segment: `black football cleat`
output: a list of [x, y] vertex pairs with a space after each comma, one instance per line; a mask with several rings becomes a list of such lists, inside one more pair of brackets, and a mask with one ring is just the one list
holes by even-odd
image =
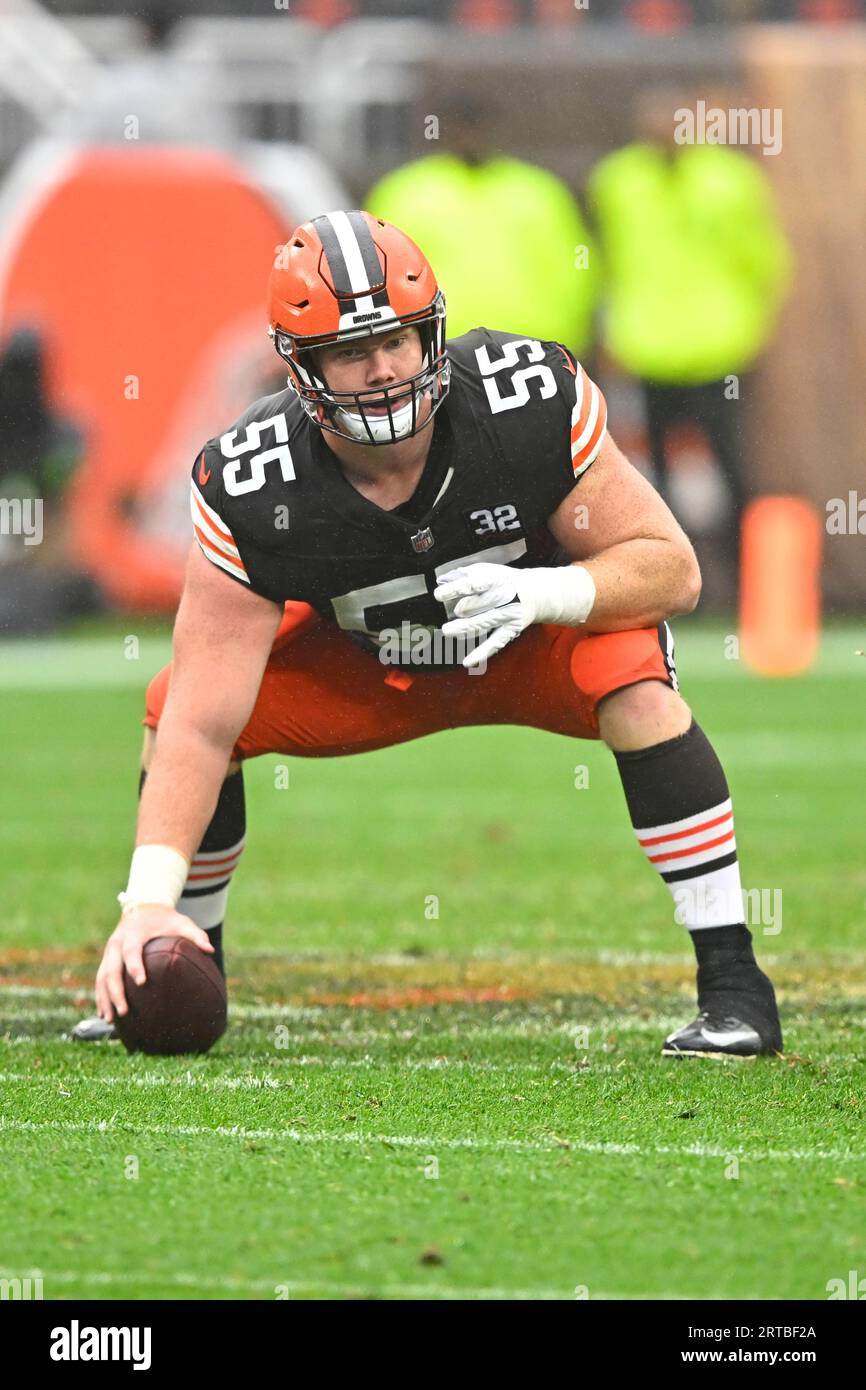
[[753, 1058], [759, 1055], [780, 1055], [782, 1050], [782, 1039], [778, 1016], [767, 1020], [760, 1030], [736, 1017], [703, 1010], [695, 1020], [668, 1036], [662, 1048], [662, 1056], [722, 1057]]
[[70, 1036], [73, 1040], [81, 1042], [98, 1042], [115, 1040], [117, 1036], [116, 1030], [113, 1024], [106, 1023], [102, 1017], [98, 1015], [93, 1017], [81, 1020], [72, 1030]]

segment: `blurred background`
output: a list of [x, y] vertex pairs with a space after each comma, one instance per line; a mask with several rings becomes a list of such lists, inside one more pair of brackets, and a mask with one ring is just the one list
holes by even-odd
[[866, 32], [862, 0], [278, 0], [256, 7], [227, 0], [120, 8], [108, 0], [0, 1], [0, 634], [52, 632], [89, 613], [171, 614], [188, 543], [187, 480], [195, 453], [258, 395], [281, 388], [286, 378], [265, 334], [264, 290], [274, 249], [300, 221], [340, 206], [361, 206], [404, 227], [429, 256], [447, 297], [451, 337], [477, 324], [567, 342], [605, 389], [614, 438], [663, 493], [694, 541], [704, 572], [702, 611], [732, 622], [747, 609], [758, 624], [816, 626], [821, 598], [824, 613], [858, 614], [866, 601], [865, 499], [866, 235]]

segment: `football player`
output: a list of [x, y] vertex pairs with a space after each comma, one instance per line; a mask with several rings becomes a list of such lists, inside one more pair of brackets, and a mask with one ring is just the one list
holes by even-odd
[[222, 929], [230, 883], [245, 844], [243, 761], [266, 752], [317, 758], [353, 754], [468, 725], [515, 724], [606, 743], [616, 760], [639, 849], [670, 890], [697, 954], [697, 1017], [665, 1039], [665, 1055], [752, 1056], [782, 1051], [774, 988], [756, 962], [745, 922], [729, 786], [716, 753], [679, 692], [669, 616], [694, 610], [702, 584], [692, 545], [656, 491], [627, 461], [607, 430], [603, 394], [564, 345], [483, 327], [446, 342], [444, 297], [421, 250], [401, 230], [360, 210], [340, 210], [300, 225], [276, 258], [269, 285], [270, 333], [289, 374], [287, 389], [253, 403], [232, 427], [207, 442], [193, 465], [191, 492], [193, 543], [174, 633], [174, 660], [148, 686], [139, 829], [119, 923], [108, 940], [95, 983], [99, 1017], [79, 1026], [78, 1037], [110, 1036], [115, 1015], [127, 1011], [122, 971], [143, 982], [142, 947], [153, 936], [185, 935], [222, 964]]

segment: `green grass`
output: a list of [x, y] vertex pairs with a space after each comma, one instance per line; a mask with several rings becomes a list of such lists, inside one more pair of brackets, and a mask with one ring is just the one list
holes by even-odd
[[[678, 1298], [826, 1299], [826, 1281], [866, 1267], [866, 1156], [863, 1025], [866, 1020], [866, 882], [861, 814], [865, 760], [863, 628], [835, 625], [815, 671], [794, 681], [761, 681], [725, 657], [722, 625], [677, 624], [682, 691], [724, 760], [734, 801], [744, 886], [782, 893], [781, 932], [752, 925], [757, 953], [778, 983], [787, 1057], [715, 1064], [660, 1058], [661, 1036], [693, 1013], [692, 952], [668, 894], [637, 851], [614, 762], [605, 747], [518, 729], [462, 730], [356, 759], [290, 760], [289, 788], [278, 789], [274, 757], [248, 765], [249, 844], [234, 888], [226, 943], [233, 1018], [227, 1035], [206, 1059], [129, 1058], [118, 1046], [74, 1048], [63, 1035], [90, 1008], [91, 979], [126, 871], [134, 819], [142, 685], [166, 650], [159, 628], [143, 636], [139, 661], [127, 661], [120, 627], [91, 630], [51, 643], [0, 646], [0, 717], [6, 737], [0, 809], [6, 847], [0, 949], [0, 1149], [2, 1168], [0, 1275], [42, 1271], [46, 1298], [571, 1297]], [[589, 768], [589, 787], [575, 790], [575, 766]]]

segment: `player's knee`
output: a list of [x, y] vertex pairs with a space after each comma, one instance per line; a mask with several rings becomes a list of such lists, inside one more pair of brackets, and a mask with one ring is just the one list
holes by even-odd
[[598, 707], [599, 729], [603, 740], [618, 751], [649, 746], [684, 733], [689, 728], [692, 718], [690, 708], [678, 693], [660, 679], [647, 679], [615, 691], [605, 697]]
[[648, 678], [610, 692], [599, 705], [599, 713], [616, 709], [622, 712], [631, 712], [636, 715], [670, 708], [675, 703], [684, 704], [680, 696], [667, 684], [659, 678]]

